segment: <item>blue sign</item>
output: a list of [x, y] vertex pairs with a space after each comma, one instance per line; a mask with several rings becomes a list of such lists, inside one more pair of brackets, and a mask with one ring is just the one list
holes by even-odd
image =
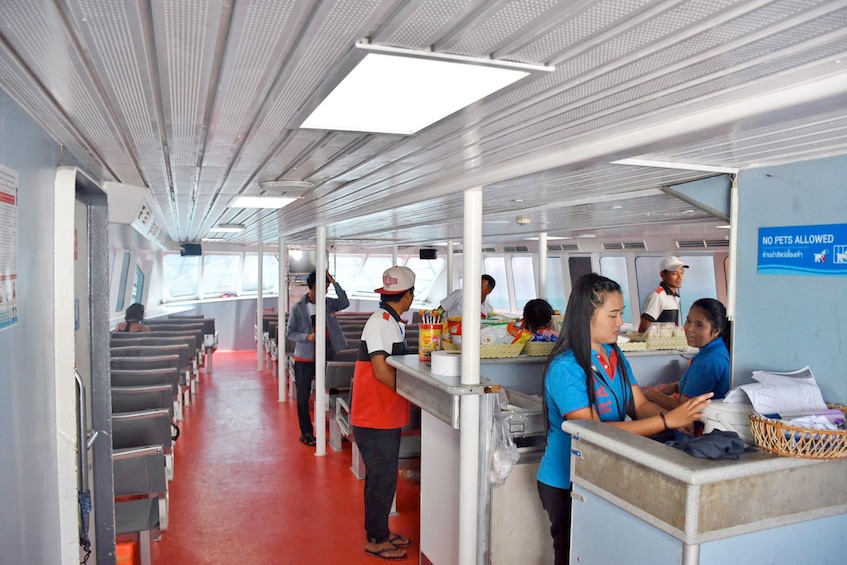
[[831, 224], [829, 225], [769, 227], [759, 228], [758, 259], [758, 274], [775, 275], [847, 276], [847, 224]]

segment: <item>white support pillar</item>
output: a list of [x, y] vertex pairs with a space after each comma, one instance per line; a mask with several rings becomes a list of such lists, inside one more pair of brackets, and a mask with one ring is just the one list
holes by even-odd
[[316, 447], [316, 456], [326, 456], [326, 389], [325, 385], [326, 373], [326, 275], [327, 269], [326, 236], [326, 226], [318, 226], [316, 237], [316, 325], [316, 353], [315, 357], [316, 369], [315, 419]]
[[277, 331], [277, 339], [278, 343], [277, 352], [278, 394], [278, 401], [282, 402], [287, 399], [287, 388], [288, 382], [286, 352], [286, 342], [288, 289], [287, 269], [288, 263], [284, 236], [279, 236], [278, 241], [279, 269], [279, 288], [277, 305], [279, 325]]
[[260, 241], [258, 245], [258, 261], [257, 284], [257, 306], [256, 304], [257, 313], [256, 317], [257, 321], [256, 338], [257, 336], [257, 371], [264, 370], [265, 361], [264, 357], [263, 326], [263, 266], [264, 244]]
[[395, 244], [393, 247], [392, 245], [392, 266], [396, 266], [397, 265], [398, 253], [398, 248]]
[[548, 236], [547, 232], [540, 232], [538, 240], [539, 249], [538, 250], [538, 273], [536, 294], [538, 298], [546, 299], [547, 273], [547, 244]]
[[[462, 342], [461, 381], [463, 385], [480, 383], [480, 319], [482, 260], [482, 187], [478, 187], [464, 191], [464, 239], [463, 268], [464, 276], [462, 314]], [[462, 395], [460, 401], [460, 466], [459, 489], [459, 565], [477, 565], [478, 537], [477, 520], [479, 513], [479, 460], [480, 438], [479, 427], [480, 397], [476, 395]]]
[[454, 269], [453, 265], [454, 257], [454, 243], [451, 239], [447, 243], [447, 294], [449, 295], [454, 289]]

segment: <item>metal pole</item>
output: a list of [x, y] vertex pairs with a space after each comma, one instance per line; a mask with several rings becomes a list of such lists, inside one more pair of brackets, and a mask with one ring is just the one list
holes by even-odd
[[325, 386], [326, 368], [326, 278], [327, 266], [326, 239], [326, 226], [318, 226], [316, 237], [317, 264], [316, 293], [316, 353], [315, 357], [316, 369], [315, 418], [316, 446], [316, 456], [326, 456], [326, 390]]
[[[464, 241], [463, 268], [464, 274], [462, 316], [462, 338], [461, 381], [463, 385], [480, 383], [480, 334], [481, 270], [482, 257], [481, 250], [482, 228], [482, 187], [477, 187], [464, 192]], [[479, 429], [480, 397], [476, 395], [463, 395], [460, 400], [460, 460], [459, 495], [459, 565], [477, 565], [478, 538], [477, 523], [479, 503], [479, 454], [480, 436]]]
[[447, 244], [447, 294], [450, 294], [454, 289], [454, 269], [453, 265], [454, 257], [454, 243], [451, 239]]
[[547, 273], [547, 238], [547, 232], [540, 232], [538, 242], [539, 246], [538, 253], [538, 262], [537, 297], [539, 298], [546, 299]]
[[284, 236], [279, 236], [278, 241], [279, 269], [279, 288], [277, 306], [278, 311], [277, 350], [278, 394], [278, 401], [285, 401], [287, 397], [287, 387], [288, 381], [286, 353], [286, 333], [287, 325], [286, 320], [288, 296], [287, 263], [287, 252], [284, 240]]
[[257, 371], [263, 370], [264, 366], [263, 321], [263, 266], [264, 244], [260, 241], [258, 245], [258, 261], [257, 284], [257, 302], [256, 306], [257, 310], [257, 328], [256, 332], [257, 342]]
[[398, 248], [395, 244], [392, 248], [392, 266], [396, 266], [397, 265], [398, 253]]

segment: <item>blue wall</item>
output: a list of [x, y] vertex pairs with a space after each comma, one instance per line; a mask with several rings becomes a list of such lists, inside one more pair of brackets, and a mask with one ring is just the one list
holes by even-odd
[[739, 236], [733, 385], [751, 382], [752, 370], [794, 370], [807, 365], [811, 367], [827, 402], [847, 403], [847, 277], [757, 275], [758, 231], [759, 227], [847, 223], [847, 155], [824, 159], [742, 171], [739, 175]]

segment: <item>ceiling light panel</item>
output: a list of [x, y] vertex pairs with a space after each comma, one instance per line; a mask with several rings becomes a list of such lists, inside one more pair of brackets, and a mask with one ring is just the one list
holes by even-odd
[[354, 131], [405, 135], [409, 135], [529, 75], [529, 70], [472, 64], [464, 58], [447, 59], [439, 58], [432, 59], [383, 53], [367, 53], [359, 63], [302, 123], [301, 128]]
[[267, 196], [238, 196], [231, 201], [228, 208], [259, 208], [280, 209], [298, 199], [293, 197]]

